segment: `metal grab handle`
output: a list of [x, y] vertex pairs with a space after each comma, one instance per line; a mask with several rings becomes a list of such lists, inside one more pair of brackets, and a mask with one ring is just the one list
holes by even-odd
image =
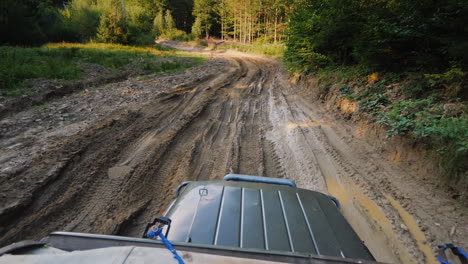
[[178, 197], [182, 188], [191, 183], [193, 182], [191, 181], [187, 181], [182, 183], [176, 188], [176, 197]]
[[257, 176], [246, 175], [236, 174], [227, 174], [224, 178], [225, 181], [239, 181], [252, 182], [261, 183], [274, 184], [290, 186], [291, 187], [296, 188], [296, 185], [294, 181], [288, 179], [276, 178]]
[[334, 203], [338, 209], [341, 209], [341, 205], [338, 199], [335, 197], [331, 195], [327, 195]]

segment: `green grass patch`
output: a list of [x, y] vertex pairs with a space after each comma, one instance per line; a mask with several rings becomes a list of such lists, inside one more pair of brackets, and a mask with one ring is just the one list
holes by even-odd
[[[185, 69], [189, 67], [201, 64], [204, 58], [198, 57], [194, 57], [187, 53], [183, 53], [158, 46], [151, 46], [139, 47], [114, 44], [92, 43], [85, 44], [71, 43], [50, 43], [38, 48], [25, 48], [4, 46], [0, 48], [0, 91], [12, 95], [17, 95], [27, 90], [28, 86], [24, 81], [28, 79], [39, 78], [70, 80], [76, 80], [81, 78], [83, 74], [79, 64], [82, 63], [92, 63], [101, 65], [109, 69], [113, 72], [117, 72], [121, 70], [126, 66], [131, 64], [132, 69], [140, 69], [152, 73], [172, 71]], [[158, 64], [158, 59], [170, 57], [191, 57], [190, 59], [184, 60], [165, 61]]]
[[282, 58], [285, 48], [284, 44], [263, 43], [243, 44], [244, 43], [229, 42], [223, 43], [225, 44], [218, 45], [216, 49], [221, 50], [225, 50], [230, 49], [242, 52], [271, 57], [276, 59], [278, 58]]

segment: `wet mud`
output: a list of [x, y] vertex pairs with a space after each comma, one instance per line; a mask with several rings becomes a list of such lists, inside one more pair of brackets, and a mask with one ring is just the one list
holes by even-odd
[[211, 180], [220, 179], [227, 173], [236, 173], [294, 179], [299, 187], [332, 194], [341, 201], [345, 215], [378, 260], [396, 263], [434, 263], [431, 250], [432, 245], [421, 229], [425, 222], [418, 222], [400, 203], [391, 188], [383, 188], [373, 182], [381, 179], [375, 175], [374, 181], [366, 178], [383, 172], [390, 179], [397, 170], [376, 153], [354, 147], [361, 142], [346, 136], [346, 129], [339, 125], [318, 106], [295, 93], [295, 89], [284, 76], [280, 64], [270, 59], [227, 52], [212, 55], [223, 62], [216, 65], [217, 70], [186, 81], [180, 80], [137, 103], [110, 111], [95, 118], [93, 122], [64, 136], [57, 136], [48, 142], [44, 151], [31, 156], [28, 164], [17, 171], [6, 173], [0, 179], [2, 196], [0, 200], [0, 245], [24, 239], [37, 239], [52, 231], [70, 231], [122, 235], [139, 237], [147, 222], [163, 212], [174, 196], [174, 189], [183, 181]]

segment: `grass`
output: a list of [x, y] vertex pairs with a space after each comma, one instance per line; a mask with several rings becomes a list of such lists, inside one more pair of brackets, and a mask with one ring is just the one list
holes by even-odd
[[282, 58], [285, 50], [285, 45], [281, 43], [276, 44], [272, 43], [265, 43], [255, 42], [252, 44], [246, 44], [238, 42], [228, 41], [223, 42], [222, 44], [216, 45], [215, 42], [221, 43], [221, 40], [203, 40], [202, 39], [187, 42], [193, 46], [197, 46], [208, 49], [213, 50], [227, 50], [229, 49], [247, 53], [259, 55], [262, 55], [273, 58], [278, 59]]
[[25, 81], [29, 79], [38, 78], [70, 80], [76, 80], [82, 78], [83, 74], [79, 63], [92, 63], [102, 65], [115, 73], [123, 70], [125, 66], [129, 65], [134, 69], [140, 69], [150, 73], [164, 72], [178, 70], [182, 70], [195, 65], [201, 64], [204, 58], [191, 56], [191, 58], [186, 60], [164, 61], [161, 63], [157, 63], [161, 58], [182, 57], [186, 57], [191, 55], [158, 46], [129, 46], [114, 44], [92, 43], [83, 44], [75, 43], [50, 43], [38, 48], [25, 48], [4, 46], [0, 48], [0, 91], [12, 96], [27, 92], [28, 86]]
[[267, 44], [259, 43], [247, 44], [232, 42], [228, 42], [224, 44], [217, 47], [219, 49], [230, 49], [238, 51], [243, 52], [260, 55], [263, 55], [274, 58], [282, 58], [285, 48], [285, 44], [281, 44], [265, 43]]

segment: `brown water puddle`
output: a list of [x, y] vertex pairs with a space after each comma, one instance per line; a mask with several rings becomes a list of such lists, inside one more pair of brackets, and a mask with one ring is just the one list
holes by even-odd
[[[398, 235], [393, 230], [391, 221], [386, 217], [381, 207], [368, 197], [359, 186], [350, 181], [344, 182], [339, 182], [337, 178], [326, 177], [327, 186], [329, 193], [339, 199], [342, 206], [342, 213], [347, 219], [361, 238], [365, 241], [367, 246], [378, 261], [393, 263], [418, 263], [410, 254], [405, 246], [401, 242]], [[409, 231], [417, 243], [418, 248], [423, 252], [426, 258], [426, 263], [437, 263], [429, 246], [425, 242], [426, 238], [414, 219], [398, 202], [386, 194], [385, 197], [398, 212], [403, 220]]]
[[385, 197], [398, 212], [400, 216], [404, 222], [412, 236], [415, 240], [417, 244], [419, 249], [423, 252], [426, 258], [426, 263], [434, 264], [439, 263], [434, 256], [434, 254], [427, 242], [425, 235], [420, 229], [416, 221], [411, 214], [404, 209], [399, 202], [389, 195], [385, 194]]

